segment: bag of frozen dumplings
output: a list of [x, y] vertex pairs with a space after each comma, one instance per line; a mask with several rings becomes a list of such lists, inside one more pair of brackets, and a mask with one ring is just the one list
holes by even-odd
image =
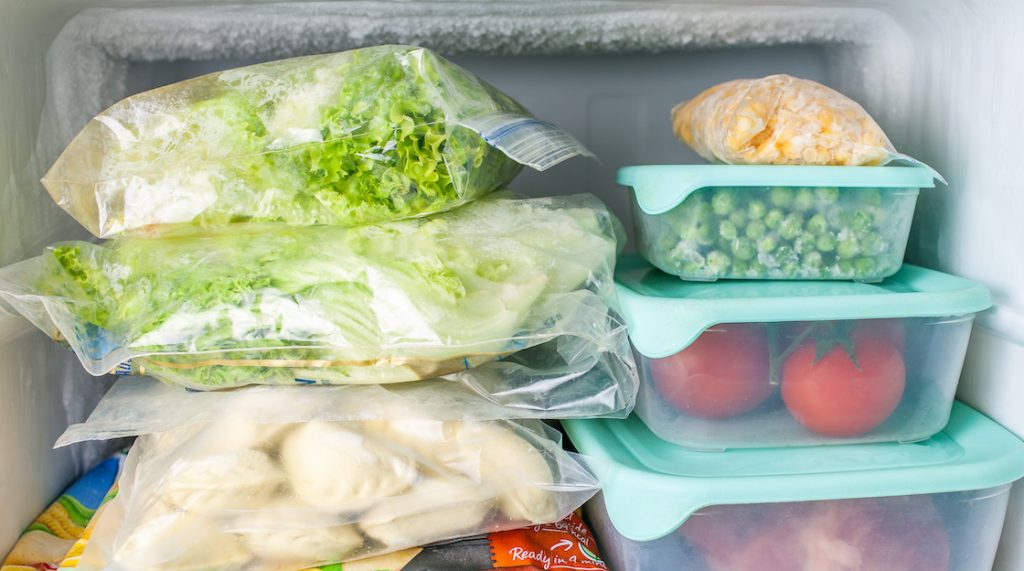
[[[105, 509], [77, 566], [80, 571], [178, 571], [207, 569], [249, 571], [297, 569], [350, 560], [456, 538], [562, 520], [597, 492], [597, 481], [578, 457], [563, 450], [559, 433], [539, 421], [483, 420], [447, 420], [460, 412], [448, 409], [447, 417], [407, 399], [379, 400], [360, 415], [327, 407], [289, 406], [289, 396], [302, 392], [278, 387], [277, 407], [254, 405], [249, 393], [270, 390], [260, 387], [217, 393], [163, 392], [160, 409], [137, 419], [118, 402], [119, 383], [85, 424], [70, 427], [57, 446], [118, 434], [139, 434], [119, 477], [119, 491]], [[219, 399], [219, 420], [202, 422], [186, 413], [192, 396]], [[116, 432], [106, 421], [119, 416]]]
[[338, 384], [404, 382], [455, 374], [489, 362], [512, 384], [530, 381], [505, 359], [519, 351], [550, 343], [559, 344], [559, 353], [578, 364], [610, 359], [631, 363], [623, 325], [607, 305], [613, 301], [612, 274], [618, 243], [619, 224], [600, 201], [589, 195], [521, 200], [498, 194], [437, 216], [348, 228], [328, 226], [302, 227], [248, 225], [242, 230], [201, 232], [157, 240], [124, 237], [101, 245], [72, 241], [51, 247], [43, 255], [0, 270], [0, 299], [54, 338], [68, 343], [91, 375], [112, 371], [145, 375], [200, 390], [255, 384]]
[[348, 226], [420, 216], [447, 210], [496, 190], [512, 180], [525, 164], [542, 171], [572, 156], [591, 154], [569, 134], [532, 116], [522, 106], [462, 68], [423, 48], [388, 45], [288, 59], [209, 74], [131, 96], [98, 115], [77, 135], [42, 180], [54, 200], [97, 237], [111, 237], [126, 233], [158, 236], [182, 226], [218, 226], [239, 222], [277, 222], [293, 225], [322, 224]]

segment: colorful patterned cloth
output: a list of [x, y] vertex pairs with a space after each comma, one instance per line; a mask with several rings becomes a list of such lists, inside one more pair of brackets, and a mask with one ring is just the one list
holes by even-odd
[[120, 453], [97, 465], [69, 486], [34, 522], [27, 527], [4, 561], [0, 571], [55, 571], [67, 552], [83, 534], [87, 525], [115, 482], [124, 454]]

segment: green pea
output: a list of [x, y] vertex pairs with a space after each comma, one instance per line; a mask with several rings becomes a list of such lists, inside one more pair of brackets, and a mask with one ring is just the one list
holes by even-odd
[[819, 272], [823, 265], [823, 258], [820, 252], [812, 251], [803, 256], [802, 265], [805, 269], [812, 270]]
[[749, 262], [742, 260], [734, 260], [731, 269], [731, 276], [744, 276], [749, 270]]
[[848, 259], [842, 259], [837, 261], [837, 266], [840, 277], [854, 277], [854, 266], [852, 261]]
[[794, 197], [794, 192], [792, 188], [786, 187], [775, 187], [770, 190], [769, 196], [770, 202], [775, 206], [779, 208], [787, 208], [792, 204]]
[[778, 245], [778, 237], [774, 234], [767, 234], [759, 239], [757, 243], [757, 248], [760, 253], [771, 253]]
[[832, 252], [836, 247], [837, 243], [835, 237], [830, 233], [827, 232], [817, 237], [816, 246], [819, 251], [824, 252]]
[[732, 242], [731, 249], [732, 252], [735, 257], [741, 260], [751, 260], [756, 256], [757, 252], [753, 244], [750, 240], [743, 238], [737, 238]]
[[794, 238], [792, 244], [794, 251], [801, 255], [811, 252], [816, 249], [816, 238], [812, 235], [807, 233], [803, 233]]
[[830, 204], [836, 202], [839, 197], [839, 189], [832, 187], [820, 187], [815, 190], [815, 196], [818, 202], [824, 204]]
[[747, 237], [755, 240], [760, 238], [765, 235], [767, 228], [763, 222], [759, 220], [754, 220], [749, 222], [745, 231]]
[[807, 231], [816, 235], [825, 233], [828, 228], [828, 223], [822, 214], [816, 214], [808, 220], [806, 227]]
[[873, 227], [871, 216], [867, 213], [861, 210], [857, 210], [850, 217], [850, 228], [855, 232], [861, 233], [862, 232], [870, 232]]
[[707, 255], [705, 265], [708, 271], [715, 275], [720, 274], [726, 270], [731, 264], [731, 258], [726, 254], [718, 250], [714, 250]]
[[703, 222], [697, 225], [697, 232], [696, 241], [703, 246], [707, 246], [713, 244], [717, 234], [715, 226], [711, 223]]
[[785, 218], [785, 214], [779, 209], [771, 209], [765, 214], [764, 221], [766, 226], [771, 229], [777, 229]]
[[747, 212], [748, 218], [752, 220], [760, 219], [765, 216], [768, 210], [764, 202], [760, 200], [752, 200], [748, 203]]
[[750, 267], [748, 274], [751, 277], [764, 277], [768, 275], [769, 268], [764, 264], [756, 260], [751, 262]]
[[873, 233], [866, 234], [861, 241], [861, 249], [864, 254], [871, 256], [877, 256], [885, 251], [885, 242], [878, 233]]
[[877, 266], [875, 259], [868, 257], [859, 257], [854, 260], [854, 268], [858, 277], [865, 278], [872, 277], [876, 274]]
[[849, 259], [857, 256], [860, 252], [860, 248], [855, 238], [849, 237], [839, 241], [836, 247], [836, 255], [842, 259]]
[[789, 263], [795, 263], [798, 261], [799, 257], [792, 247], [787, 245], [781, 245], [775, 250], [774, 255], [778, 263], [783, 265]]
[[737, 228], [743, 227], [747, 222], [747, 217], [746, 213], [742, 210], [733, 210], [729, 216], [729, 221], [733, 223]]
[[783, 220], [778, 229], [780, 236], [784, 239], [791, 240], [798, 236], [802, 230], [802, 217], [796, 214], [790, 214]]
[[684, 207], [688, 207], [691, 215], [698, 220], [709, 218], [713, 214], [712, 206], [704, 198], [688, 198], [683, 204]]
[[800, 275], [800, 269], [799, 265], [795, 262], [789, 262], [781, 265], [781, 271], [784, 277], [794, 277]]
[[737, 238], [738, 232], [735, 224], [728, 220], [724, 220], [719, 223], [718, 233], [720, 237], [726, 240], [731, 240]]
[[732, 191], [726, 190], [719, 190], [714, 193], [711, 203], [712, 209], [714, 213], [720, 216], [728, 215], [732, 211], [735, 206], [735, 200]]
[[861, 201], [864, 205], [875, 207], [881, 206], [882, 200], [882, 193], [879, 189], [873, 188], [862, 189], [860, 193]]
[[800, 188], [796, 193], [792, 206], [793, 210], [800, 212], [806, 211], [814, 207], [816, 203], [815, 194], [811, 189], [805, 188]]

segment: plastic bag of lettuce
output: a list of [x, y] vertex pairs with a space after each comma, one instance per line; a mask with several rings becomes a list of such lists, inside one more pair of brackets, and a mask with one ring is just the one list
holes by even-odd
[[548, 123], [533, 118], [522, 106], [465, 70], [425, 49], [405, 46], [380, 46], [339, 53], [281, 60], [206, 75], [129, 97], [96, 116], [77, 136], [42, 180], [56, 202], [99, 238], [127, 233], [157, 236], [182, 225], [217, 226], [237, 222], [277, 222], [293, 225], [358, 225], [438, 213], [483, 196], [509, 182], [525, 164], [542, 170], [577, 154], [590, 154], [574, 138]]
[[610, 310], [613, 267], [621, 228], [599, 199], [589, 195], [542, 199], [519, 199], [500, 193], [436, 216], [349, 228], [323, 226], [247, 225], [155, 240], [124, 237], [101, 245], [71, 241], [51, 247], [45, 254], [0, 270], [0, 298], [49, 334], [68, 343], [91, 374], [101, 375], [116, 367], [195, 388], [222, 388], [245, 384], [336, 383], [374, 383], [419, 380], [463, 371], [542, 344], [554, 343], [543, 363], [520, 363], [513, 357], [496, 363], [497, 374], [509, 377], [488, 382], [510, 388], [539, 378], [536, 368], [582, 373], [609, 357], [630, 364], [622, 323]]

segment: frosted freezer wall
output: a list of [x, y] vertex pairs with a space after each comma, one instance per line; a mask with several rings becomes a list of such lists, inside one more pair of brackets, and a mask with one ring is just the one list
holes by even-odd
[[[97, 111], [129, 93], [206, 71], [254, 61], [387, 42], [424, 44], [452, 57], [522, 101], [535, 112], [570, 129], [602, 157], [602, 164], [573, 160], [542, 176], [522, 176], [519, 189], [536, 194], [594, 191], [628, 220], [626, 194], [612, 183], [614, 170], [623, 163], [692, 162], [697, 158], [672, 139], [667, 108], [709, 84], [737, 77], [786, 72], [821, 80], [862, 101], [901, 150], [929, 162], [946, 175], [951, 185], [923, 192], [909, 255], [912, 261], [986, 282], [996, 293], [997, 309], [979, 317], [959, 396], [1024, 435], [1024, 388], [1013, 375], [1024, 367], [1024, 225], [1024, 199], [1016, 181], [1024, 181], [1024, 161], [1018, 160], [1017, 126], [1024, 123], [1019, 97], [1024, 68], [1017, 57], [1024, 41], [1011, 26], [1024, 16], [1024, 7], [1014, 2], [936, 0], [785, 2], [726, 1], [708, 5], [680, 2], [423, 3], [336, 2], [168, 7], [157, 1], [59, 2], [52, 0], [0, 0], [0, 213], [0, 264], [34, 255], [47, 243], [84, 234], [52, 203], [36, 181], [75, 132]], [[64, 484], [100, 451], [88, 449], [54, 452], [48, 447], [67, 422], [85, 414], [107, 382], [86, 377], [72, 357], [17, 318], [0, 316], [0, 498], [9, 499], [0, 526], [0, 551]], [[1016, 542], [1004, 542], [997, 569], [1024, 571], [1024, 553]], [[1018, 489], [1006, 532], [1008, 538], [1024, 534], [1022, 494]]]

